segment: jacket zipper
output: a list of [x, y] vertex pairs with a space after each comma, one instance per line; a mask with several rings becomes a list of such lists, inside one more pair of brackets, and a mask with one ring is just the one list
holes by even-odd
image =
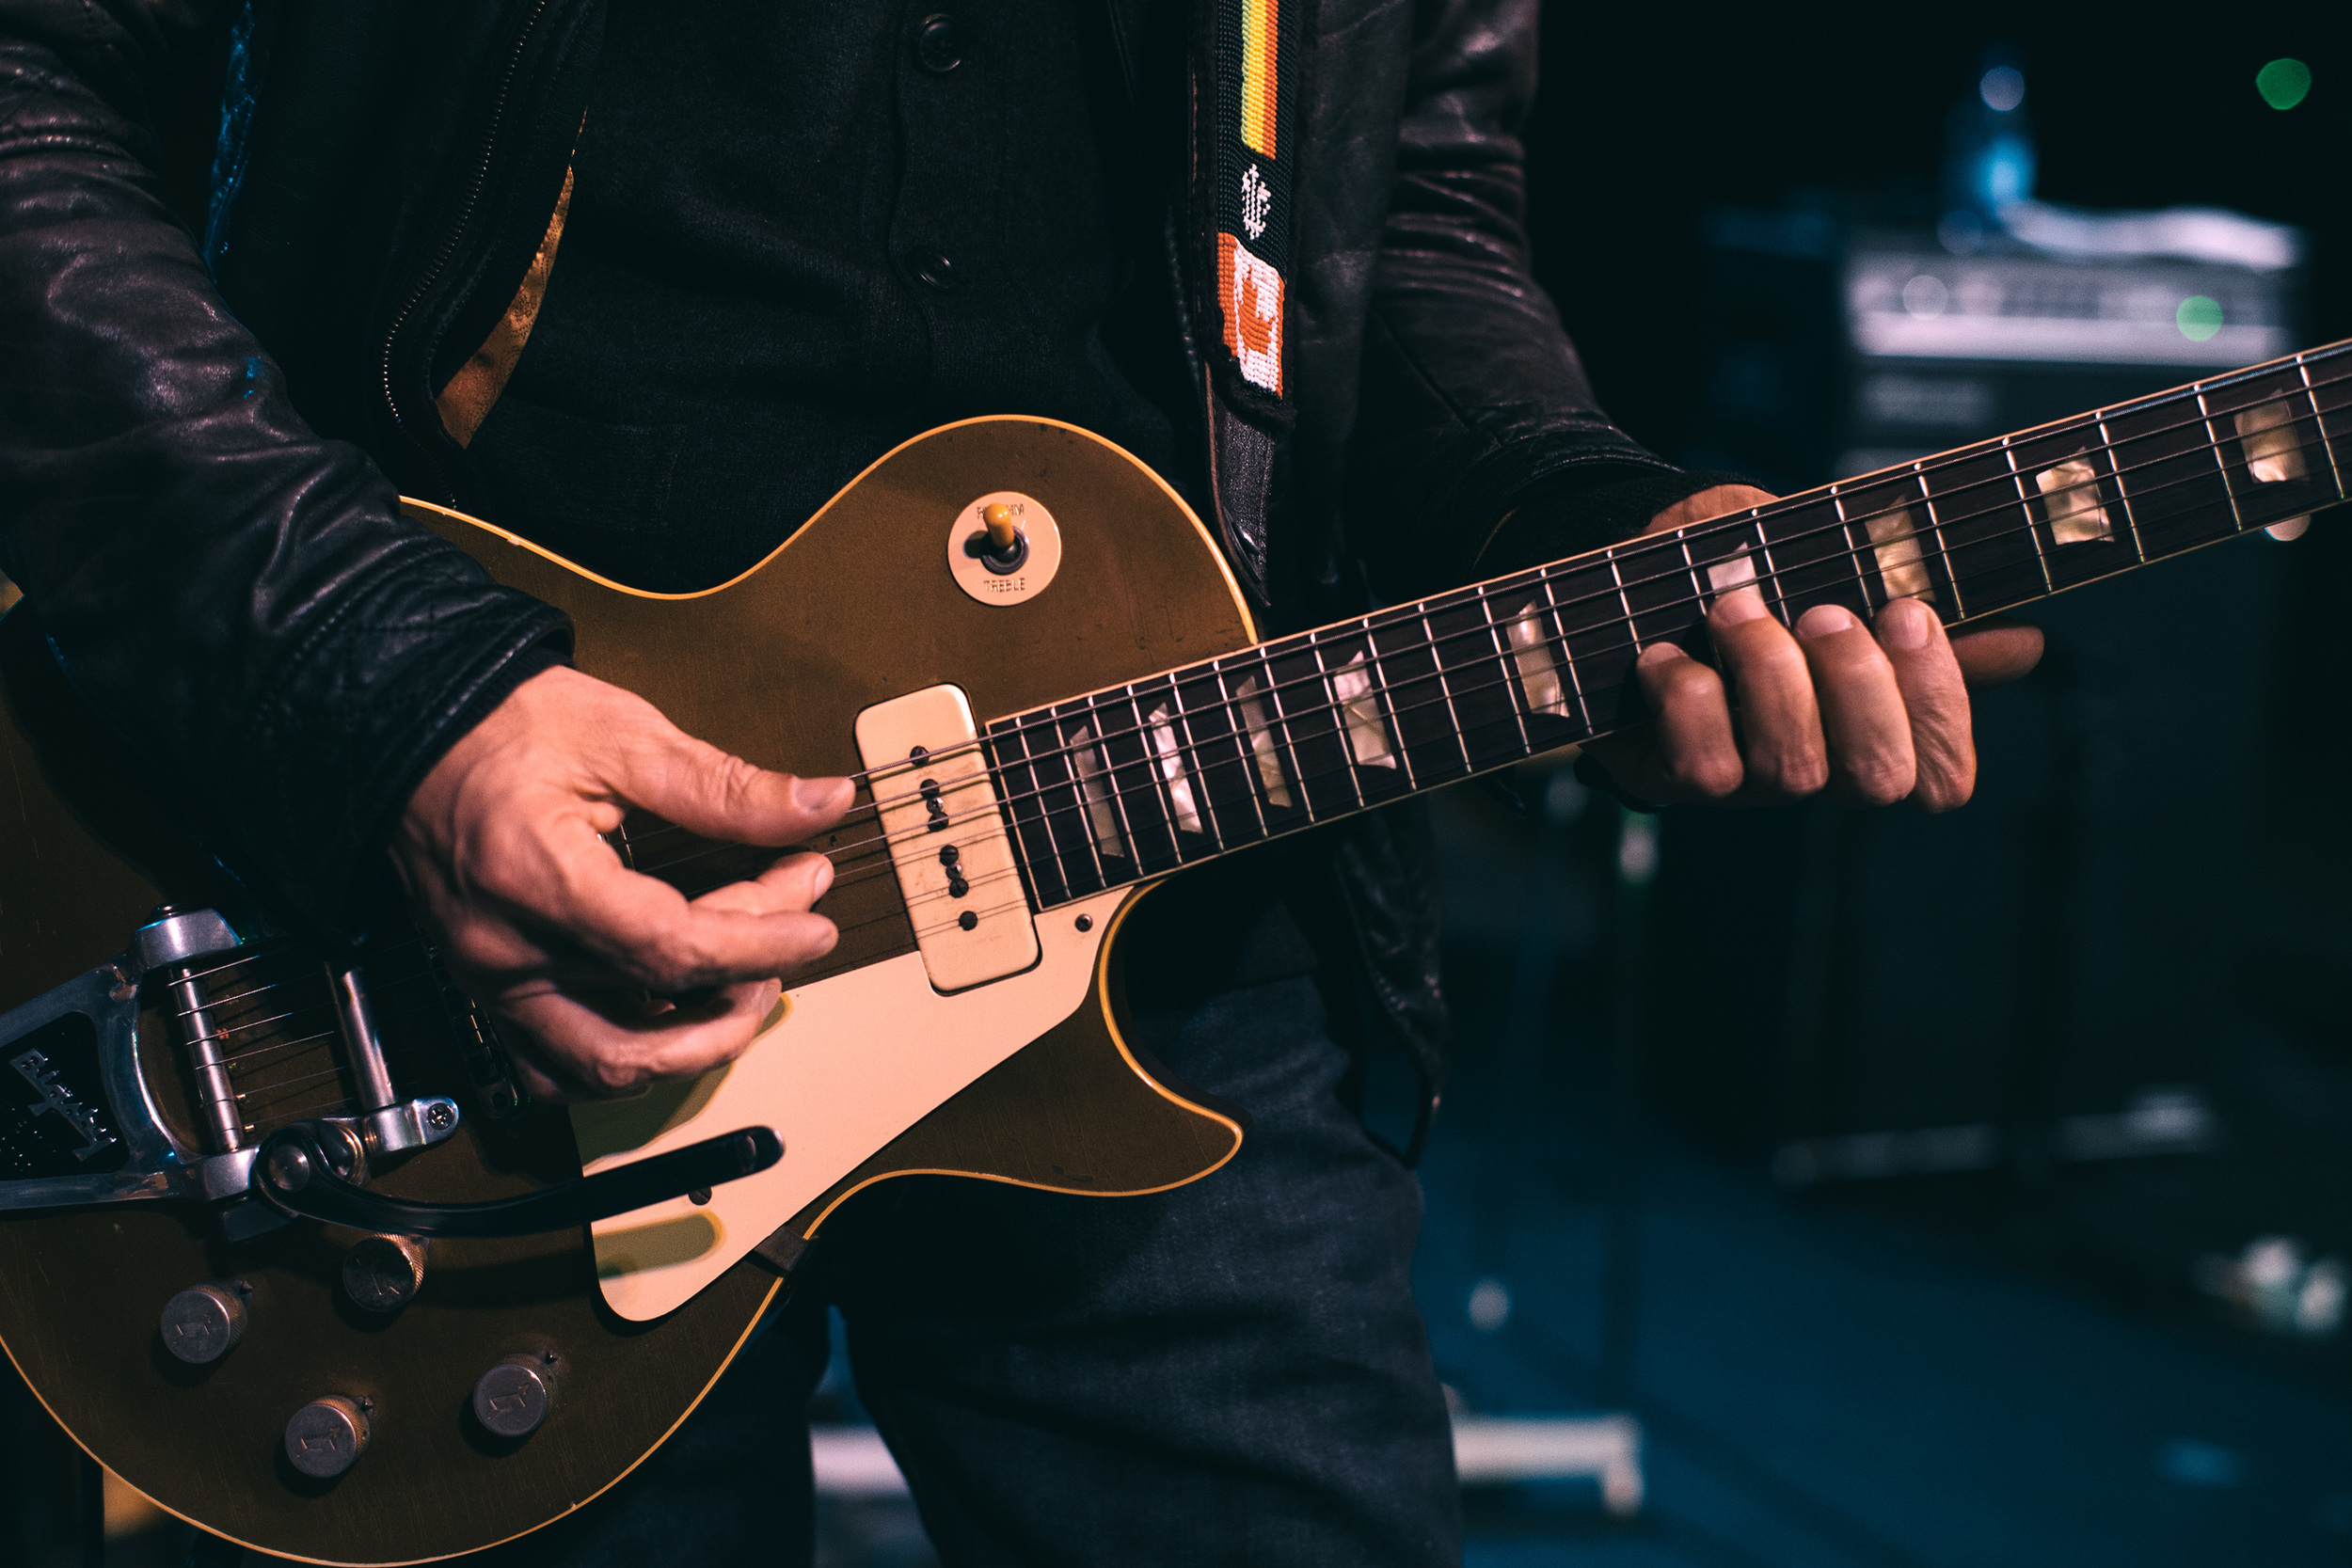
[[511, 47], [493, 103], [478, 157], [472, 166], [456, 221], [448, 229], [437, 254], [391, 323], [383, 343], [379, 368], [382, 397], [396, 427], [433, 473], [445, 500], [455, 501], [454, 488], [428, 443], [412, 433], [393, 388], [393, 359], [398, 341], [412, 315], [446, 272], [478, 206], [522, 54], [552, 0], [535, 0]]

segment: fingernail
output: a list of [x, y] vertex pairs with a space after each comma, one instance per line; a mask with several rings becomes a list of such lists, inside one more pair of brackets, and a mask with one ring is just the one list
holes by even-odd
[[835, 871], [833, 863], [829, 858], [820, 858], [811, 874], [811, 901], [823, 896], [834, 880]]
[[801, 809], [814, 813], [836, 810], [846, 803], [850, 785], [846, 778], [800, 778], [794, 784], [794, 800]]
[[1717, 598], [1712, 612], [1718, 624], [1728, 626], [1743, 624], [1765, 615], [1766, 609], [1759, 591], [1751, 587], [1727, 592]]
[[1670, 642], [1655, 642], [1643, 651], [1637, 662], [1644, 665], [1654, 664], [1684, 657], [1679, 649]]
[[1881, 637], [1889, 646], [1905, 651], [1916, 651], [1926, 646], [1930, 639], [1931, 613], [1915, 598], [1903, 598], [1891, 603], [1880, 617]]
[[1810, 639], [1823, 637], [1853, 628], [1858, 624], [1854, 616], [1841, 606], [1826, 604], [1817, 606], [1805, 612], [1798, 621], [1796, 629], [1800, 637]]

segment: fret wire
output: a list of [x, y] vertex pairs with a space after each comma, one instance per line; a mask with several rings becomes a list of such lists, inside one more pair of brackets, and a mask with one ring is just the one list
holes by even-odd
[[[1416, 792], [1421, 788], [1401, 722], [1395, 718], [1393, 693], [1378, 647], [1375, 633], [1368, 626], [1365, 632], [1364, 667], [1373, 683], [1370, 694], [1374, 699], [1376, 713], [1383, 715], [1390, 733], [1387, 738], [1396, 758], [1408, 792]], [[1347, 728], [1349, 755], [1354, 756], [1353, 729]], [[1421, 618], [1426, 622], [1425, 611]]]
[[[2185, 401], [2194, 394], [2201, 409], [2210, 415], [2210, 406], [2204, 401], [2205, 390], [2247, 381], [2262, 376], [2276, 373], [2281, 364], [2301, 367], [2301, 377], [2308, 388], [2319, 385], [2312, 380], [2308, 367], [2311, 356], [2308, 352], [2303, 356], [2284, 356], [2280, 360], [2249, 368], [2187, 388], [2178, 388], [2153, 394], [2118, 405], [2106, 411], [2109, 416], [2139, 410], [2158, 410], [2169, 404]], [[2235, 495], [2229, 488], [2226, 461], [2220, 455], [2221, 443], [2214, 434], [2214, 429], [2209, 417], [2203, 420], [2207, 439], [2201, 445], [2217, 454], [2217, 461], [2223, 468], [2225, 490], [2229, 492], [2235, 509]], [[1937, 471], [1956, 466], [1979, 453], [1983, 448], [1962, 448], [1949, 454], [1939, 454]], [[2199, 420], [2189, 420], [2171, 426], [2161, 426], [2135, 436], [2134, 440], [2152, 439], [2170, 430], [2185, 428], [2201, 423]], [[2322, 357], [2333, 360], [2352, 353], [2352, 344], [2337, 344], [2320, 352]], [[1791, 499], [1801, 504], [1787, 507], [1775, 515], [1788, 515], [1802, 512], [1804, 504], [1810, 504], [1814, 493]], [[2320, 440], [2325, 446], [2329, 440], [2314, 407], [2314, 422], [2320, 425]], [[1924, 477], [1929, 471], [1924, 459], [1913, 465], [1914, 470]], [[2233, 514], [2239, 519], [2233, 531], [2244, 531], [2243, 512], [2239, 509]], [[2352, 375], [2329, 378], [2326, 385], [2332, 386], [2352, 379]], [[2328, 445], [2331, 469], [2335, 467], [2333, 448]], [[2008, 460], [2014, 474], [2015, 463], [2013, 454]], [[1847, 538], [1848, 551], [1852, 554], [1851, 534]], [[2000, 509], [1994, 508], [1975, 515], [1986, 515]], [[2047, 584], [2051, 592], [2057, 592], [2055, 582]], [[1753, 509], [1757, 515], [1769, 508]], [[1940, 552], [1948, 559], [1950, 551], [1947, 548]], [[2343, 487], [2339, 483], [2338, 493], [2341, 499]], [[2033, 541], [2039, 548], [2039, 537]], [[1988, 445], [2007, 445], [2003, 442]]]
[[1913, 483], [1919, 490], [1923, 508], [1935, 542], [1937, 559], [1943, 563], [1946, 580], [1953, 594], [1954, 621], [1965, 619], [1964, 599], [1960, 588], [1961, 576], [1952, 562], [1952, 549], [1945, 536], [1945, 522], [1940, 514], [1933, 487], [1929, 483], [1921, 463], [1915, 461], [1909, 466]]
[[[1608, 563], [1612, 569], [1613, 589], [1605, 591], [1618, 595], [1621, 605], [1626, 603], [1622, 587], [1613, 585], [1620, 585], [1624, 583], [1623, 576], [1621, 567], [1613, 558], [1608, 558]], [[1559, 567], [1565, 563], [1555, 563], [1555, 565], [1539, 569], [1529, 575], [1535, 580], [1543, 582], [1548, 589], [1551, 586], [1552, 580], [1558, 574]], [[2010, 470], [2010, 474], [2002, 477], [2013, 484], [2017, 483], [2014, 476], [2017, 470], [2014, 452], [2009, 452], [2005, 454], [2007, 465]], [[1982, 512], [1968, 515], [1990, 515], [2000, 511], [2005, 510], [2015, 502], [2004, 502], [2000, 507], [1989, 508]], [[1943, 517], [1940, 507], [1934, 507], [1934, 513], [1939, 524], [1939, 535], [1941, 525], [1958, 520]], [[2127, 438], [2127, 440], [2137, 440], [2147, 439], [2151, 436], [2162, 433], [2162, 431], [2146, 433]], [[1948, 559], [1950, 552], [1948, 546], [1943, 544], [1939, 536], [1939, 553]], [[1776, 562], [1772, 563], [1773, 575], [1776, 582], [1781, 570]], [[2165, 427], [2168, 428], [2179, 428], [2198, 424], [2198, 420], [2183, 421], [2183, 426]], [[1848, 534], [1849, 556], [1858, 553], [1851, 546], [1851, 534]], [[2209, 451], [2215, 450], [2215, 443], [2210, 440], [2201, 444]], [[1914, 472], [1924, 470], [1924, 464], [1915, 464]], [[1739, 526], [1746, 526], [1754, 518], [1742, 518]], [[1280, 703], [1280, 695], [1278, 691], [1273, 693], [1279, 706]], [[2212, 435], [2210, 420], [2206, 420], [2208, 437]], [[1487, 618], [1491, 626], [1493, 619], [1490, 607]], [[2152, 463], [2134, 466], [2142, 467], [2155, 466]], [[1764, 508], [1751, 509], [1756, 514], [1761, 514]], [[1971, 487], [1983, 483], [1992, 482], [1973, 482]], [[1319, 676], [1311, 675], [1301, 679], [1319, 679]], [[1318, 656], [1317, 662], [1319, 665], [1323, 662]], [[1636, 543], [1642, 541], [1629, 541], [1628, 544]], [[2171, 459], [2168, 458], [2157, 461], [2169, 461]], [[1485, 593], [1483, 585], [1480, 592]], [[1935, 506], [1931, 499], [1931, 505]], [[2178, 455], [2189, 455], [2185, 453]], [[1793, 511], [1802, 509], [1790, 509]], [[2055, 584], [2051, 585], [2055, 590]], [[1292, 710], [1295, 716], [1295, 710]], [[2159, 398], [2158, 402], [2164, 401]]]
[[979, 736], [981, 763], [990, 784], [1004, 802], [1002, 809], [1006, 823], [1008, 839], [1012, 848], [1015, 869], [1030, 895], [1033, 906], [1042, 907], [1044, 900], [1031, 869], [1031, 858], [1023, 847], [1024, 834], [1020, 812], [1009, 802], [1015, 792], [1011, 787], [1010, 769], [994, 745], [994, 733], [984, 730]]
[[[1635, 677], [1629, 674], [1625, 682], [1621, 682], [1620, 685], [1629, 684]], [[1291, 832], [1299, 831], [1296, 827], [1281, 830], [1281, 832], [1285, 833]], [[2218, 537], [2211, 540], [2204, 541], [2201, 543], [2209, 544], [2220, 542]], [[1306, 779], [1307, 776], [1302, 773], [1301, 778], [1302, 786]], [[1319, 778], [1328, 776], [1326, 774], [1318, 774], [1313, 776]], [[1340, 765], [1342, 768], [1345, 768], [1348, 765], [1343, 762]], [[1280, 836], [1279, 832], [1271, 836]], [[1619, 622], [1621, 625], [1626, 623]], [[2220, 536], [2224, 538], [2229, 536]], [[1499, 767], [1503, 765], [1495, 765]], [[2191, 546], [2195, 548], [2199, 546]], [[1299, 826], [1303, 826], [1306, 824], [1302, 824]]]
[[2032, 545], [2044, 585], [2045, 594], [2054, 594], [2058, 590], [2040, 535], [2040, 530], [2034, 521], [2030, 497], [2010, 436], [2001, 437], [2001, 445], [2018, 497], [2018, 504], [2024, 513], [2026, 532]]
[[[1955, 578], [1957, 581], [1957, 583], [1965, 583], [1970, 578]], [[1303, 679], [1317, 679], [1317, 677], [1303, 677], [1300, 682], [1296, 682], [1296, 684], [1303, 684]], [[1626, 646], [1635, 646], [1631, 641], [1628, 641], [1628, 645], [1627, 643]], [[2211, 543], [2211, 541], [2201, 541], [2201, 543]], [[1489, 623], [1491, 623], [1491, 613], [1489, 613]], [[1294, 712], [1294, 717], [1296, 717], [1296, 712]], [[1294, 757], [1294, 762], [1296, 762], [1296, 757]], [[2023, 602], [2023, 599], [2020, 600]]]
[[1359, 775], [1359, 770], [1349, 735], [1344, 704], [1339, 700], [1328, 665], [1323, 655], [1322, 631], [1309, 633], [1309, 643], [1317, 670], [1322, 673], [1322, 687], [1329, 696], [1334, 726], [1334, 738], [1344, 763], [1339, 770], [1343, 773], [1360, 810], [1368, 805]]
[[[1050, 803], [1041, 782], [1041, 768], [1030, 758], [1029, 730], [1015, 723], [999, 739], [1018, 742], [1022, 753], [1019, 765], [1026, 773], [1028, 789], [1034, 792], [1035, 821], [1043, 837], [1043, 859], [1050, 863], [1050, 870], [1065, 895], [1074, 893], [1075, 883], [1070, 874], [1068, 863], [1054, 830]], [[1019, 792], [1008, 789], [1006, 809], [1018, 828], [1023, 818], [1013, 799]], [[1024, 851], [1020, 859], [1033, 864], [1036, 858]], [[1015, 845], [1022, 845], [1025, 836], [1016, 832]], [[1042, 870], [1037, 876], [1041, 882]]]
[[1772, 596], [1777, 605], [1777, 618], [1783, 626], [1793, 629], [1793, 622], [1789, 613], [1786, 589], [1781, 580], [1780, 570], [1772, 554], [1772, 544], [1760, 508], [1750, 510], [1748, 524], [1755, 531], [1756, 550], [1764, 564], [1763, 580], [1769, 582]]
[[[1102, 888], [1119, 885], [1112, 877], [1095, 834], [1083, 775], [1079, 769], [1075, 750], [1068, 741], [1066, 728], [1057, 720], [1052, 730], [1073, 800], [1072, 815], [1097, 880]], [[1087, 721], [1083, 726], [1091, 736], [1094, 726], [1093, 716], [1089, 708]]]
[[1702, 580], [1696, 562], [1690, 546], [1690, 533], [1686, 531], [1677, 531], [1677, 542], [1684, 562], [1684, 569], [1691, 582], [1694, 602], [1698, 607], [1702, 620], [1706, 612], [1709, 584]]
[[[1297, 738], [1281, 693], [1286, 684], [1276, 676], [1271, 648], [1261, 646], [1259, 662], [1265, 680], [1261, 707], [1268, 714], [1267, 734], [1273, 747], [1278, 771], [1284, 771], [1287, 782], [1296, 784], [1296, 807], [1311, 824], [1316, 819], [1313, 805], [1305, 786], [1305, 770], [1297, 750]], [[1301, 677], [1299, 684], [1305, 684], [1313, 677]]]
[[[1510, 701], [1514, 722], [1519, 733], [1521, 755], [1534, 755], [1534, 745], [1521, 705], [1521, 695], [1513, 691], [1509, 667], [1510, 656], [1508, 638], [1495, 621], [1493, 605], [1487, 584], [1481, 582], [1475, 590], [1486, 628], [1487, 641], [1493, 648], [1498, 670], [1502, 672], [1502, 683]], [[1548, 602], [1550, 597], [1548, 585], [1545, 595]], [[1565, 638], [1561, 643], [1565, 657]]]
[[[2006, 452], [2004, 457], [2010, 469], [2010, 473], [2002, 476], [2002, 480], [2015, 489], [2020, 499], [2024, 499], [2024, 492], [2018, 482], [2014, 452]], [[2160, 406], [2165, 403], [2185, 396], [2185, 391], [2167, 394], [2156, 394], [2138, 402], [2150, 406]], [[2127, 441], [2144, 440], [2157, 435], [2164, 434], [2166, 429], [2182, 428], [2200, 423], [2197, 420], [2183, 421], [2182, 426], [2165, 427], [2155, 431], [2140, 433], [2127, 438]], [[1926, 466], [1927, 460], [1917, 460], [1907, 467], [1911, 472], [1924, 481], [1929, 472]], [[1986, 509], [1985, 511], [1967, 515], [1969, 516], [1990, 515], [2007, 508], [2012, 502], [2005, 501], [1999, 506]], [[1948, 455], [1954, 459], [1977, 454], [1977, 449], [1969, 448], [1957, 449], [1955, 453]], [[1986, 449], [1983, 455], [1991, 455], [1994, 451], [2001, 450], [2003, 443], [1998, 442], [1985, 443]], [[1549, 575], [1559, 563], [1554, 563], [1541, 568], [1534, 569], [1536, 575]], [[2122, 404], [2106, 412], [2110, 419], [2117, 412], [2129, 410], [2132, 404]], [[1850, 532], [1847, 537], [1848, 554], [1851, 556], [1858, 553], [1851, 542], [1851, 537]], [[1789, 499], [1793, 500], [1813, 499], [1820, 499], [1813, 493], [1809, 492], [1804, 496]], [[1968, 488], [1974, 488], [1994, 483], [1993, 480], [1972, 482]], [[1645, 543], [1647, 539], [1636, 539], [1623, 542], [1624, 546]], [[1751, 509], [1752, 515], [1760, 514], [1769, 508]], [[1802, 508], [1792, 508], [1781, 515], [1785, 515], [1792, 514]], [[1956, 522], [1964, 519], [1959, 518], [1944, 518], [1944, 522]], [[1773, 571], [1776, 578], [1780, 569], [1775, 562]], [[1719, 523], [1726, 523], [1730, 519], [1718, 519], [1713, 521]], [[2055, 591], [2055, 581], [2051, 581], [2050, 586]], [[2026, 515], [2030, 518], [2029, 508]], [[1948, 548], [1941, 553], [1948, 554]], [[1944, 467], [1950, 467], [1948, 461]]]
[[[1073, 856], [1063, 844], [1061, 833], [1057, 830], [1051, 797], [1052, 786], [1046, 780], [1041, 759], [1031, 757], [1028, 742], [1030, 733], [1025, 729], [1019, 732], [1025, 761], [1030, 774], [1038, 810], [1037, 818], [1044, 832], [1046, 850], [1066, 896], [1076, 896], [1080, 879], [1072, 873]], [[1108, 880], [1098, 862], [1095, 868], [1097, 880], [1107, 887]], [[1057, 732], [1049, 728], [1047, 733], [1058, 738]]]
[[[1560, 575], [1549, 572], [1540, 581], [1545, 608], [1540, 613], [1549, 620], [1550, 633], [1546, 639], [1546, 647], [1558, 647], [1561, 665], [1575, 701], [1574, 716], [1557, 715], [1552, 717], [1565, 718], [1589, 736], [1596, 727], [1576, 657], [1569, 645], [1569, 637], [1555, 593]], [[1523, 717], [1520, 722], [1525, 754], [1534, 755], [1537, 750]], [[1507, 681], [1512, 671], [1507, 666], [1504, 675]], [[1520, 705], [1515, 700], [1515, 713]], [[1510, 657], [1507, 648], [1503, 657]]]
[[1205, 743], [1195, 739], [1190, 710], [1183, 700], [1180, 684], [1172, 672], [1167, 679], [1171, 731], [1180, 731], [1184, 738], [1178, 749], [1177, 759], [1192, 758], [1191, 766], [1184, 768], [1195, 800], [1195, 817], [1204, 826], [1212, 844], [1212, 854], [1223, 854], [1227, 848], [1208, 785], [1207, 769], [1198, 761]]
[[[1863, 551], [1854, 546], [1853, 522], [1845, 506], [1844, 481], [1832, 483], [1827, 488], [1833, 511], [1838, 519], [1838, 526], [1855, 578], [1857, 591], [1864, 608], [1866, 623], [1871, 616], [1870, 571], [1866, 567]], [[1868, 536], [1867, 522], [1864, 535]]]
[[2116, 444], [2109, 436], [2106, 413], [2102, 409], [2091, 417], [2100, 439], [2100, 449], [2106, 456], [2110, 478], [2113, 482], [2118, 499], [2122, 508], [2127, 529], [2130, 532], [2137, 564], [2145, 566], [2149, 560], [2127, 486], [2123, 483], [2121, 467], [2115, 462], [2114, 452]]
[[2199, 383], [2194, 391], [2194, 398], [2201, 414], [2207, 448], [2212, 453], [2233, 517], [2233, 531], [2242, 534], [2248, 527], [2236, 495], [2236, 486], [2230, 481], [2229, 467], [2203, 383]]
[[[1638, 660], [1640, 649], [1640, 632], [1616, 555], [1616, 547], [1613, 546], [1606, 559], [1619, 603], [1625, 613], [1625, 623], [1631, 632]], [[1545, 598], [1557, 608], [1547, 580]], [[1561, 643], [1565, 654], [1566, 639], [1564, 634]]]
[[[1141, 753], [1140, 767], [1145, 780], [1144, 790], [1133, 792], [1123, 790], [1120, 793], [1148, 793], [1164, 813], [1172, 854], [1180, 864], [1184, 858], [1176, 820], [1173, 792], [1159, 765], [1160, 759], [1152, 739], [1151, 723], [1142, 696], [1134, 683], [1126, 687], [1125, 705], [1136, 723], [1133, 733]], [[1130, 846], [1136, 851], [1137, 869], [1143, 869], [1144, 859], [1142, 844], [1131, 837]], [[1108, 739], [1104, 741], [1105, 761], [1110, 761]]]
[[[1425, 601], [1422, 602], [1419, 615], [1425, 644], [1430, 650], [1432, 664], [1446, 710], [1449, 726], [1466, 771], [1476, 772], [1477, 765], [1470, 755], [1466, 730], [1453, 693], [1445, 660], [1436, 653], [1438, 639]], [[1397, 725], [1400, 742], [1404, 735], [1400, 720]]]
[[1229, 734], [1238, 742], [1239, 763], [1252, 813], [1256, 819], [1261, 839], [1272, 836], [1272, 830], [1260, 800], [1260, 792], [1263, 786], [1256, 767], [1257, 760], [1247, 723], [1227, 682], [1223, 658], [1211, 663], [1222, 705], [1229, 719]]
[[2326, 452], [2339, 496], [2347, 492], [2344, 472], [2327, 428], [2326, 411], [2321, 408], [2317, 394], [2318, 388], [2312, 383], [2308, 363], [2309, 355], [2305, 353], [2296, 356], [2297, 372], [2304, 385], [2306, 397], [2312, 408], [2313, 426], [2320, 437], [2321, 444]]
[[[1096, 751], [1128, 852], [1127, 858], [1139, 874], [1144, 870], [1144, 848], [1126, 810], [1125, 798], [1129, 792], [1119, 784], [1117, 765], [1112, 752], [1100, 705], [1101, 699], [1111, 693], [1099, 693], [1089, 699]], [[1140, 711], [1135, 706], [1131, 684], [1116, 689], [1122, 694], [1131, 710], [1140, 719]], [[1149, 741], [1138, 732], [1137, 737], [1148, 756]], [[1147, 766], [1146, 776], [1148, 781], [1154, 777]]]

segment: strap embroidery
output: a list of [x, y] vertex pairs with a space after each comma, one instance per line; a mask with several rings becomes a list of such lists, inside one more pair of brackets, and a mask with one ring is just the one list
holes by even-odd
[[1289, 119], [1295, 97], [1295, 16], [1301, 0], [1213, 0], [1210, 18], [1214, 110], [1213, 168], [1217, 311], [1223, 343], [1241, 380], [1276, 404], [1285, 397], [1286, 274], [1290, 254], [1290, 201], [1296, 136]]

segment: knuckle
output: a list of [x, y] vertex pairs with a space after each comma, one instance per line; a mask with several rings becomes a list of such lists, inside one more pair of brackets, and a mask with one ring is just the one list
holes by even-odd
[[1673, 667], [1665, 677], [1666, 693], [1670, 703], [1703, 703], [1720, 689], [1720, 684], [1713, 672], [1692, 660], [1684, 660]]
[[1852, 767], [1851, 775], [1856, 793], [1869, 806], [1890, 805], [1910, 794], [1915, 782], [1914, 769], [1906, 759], [1875, 756]]
[[633, 954], [632, 969], [637, 979], [650, 990], [660, 992], [684, 990], [698, 983], [703, 969], [702, 957], [691, 943], [674, 934], [667, 934], [655, 938]]
[[1758, 770], [1768, 786], [1781, 795], [1791, 798], [1808, 797], [1820, 791], [1829, 783], [1826, 761], [1817, 752], [1782, 752]]
[[1744, 769], [1739, 760], [1710, 750], [1679, 759], [1670, 771], [1670, 777], [1680, 791], [1702, 800], [1721, 800], [1737, 792], [1743, 781]]
[[584, 1076], [590, 1085], [602, 1096], [614, 1097], [629, 1094], [644, 1082], [644, 1076], [635, 1064], [606, 1059], [596, 1059]]
[[713, 792], [720, 809], [731, 816], [739, 816], [758, 806], [764, 775], [761, 770], [746, 761], [730, 753], [721, 752], [714, 761], [710, 776]]

